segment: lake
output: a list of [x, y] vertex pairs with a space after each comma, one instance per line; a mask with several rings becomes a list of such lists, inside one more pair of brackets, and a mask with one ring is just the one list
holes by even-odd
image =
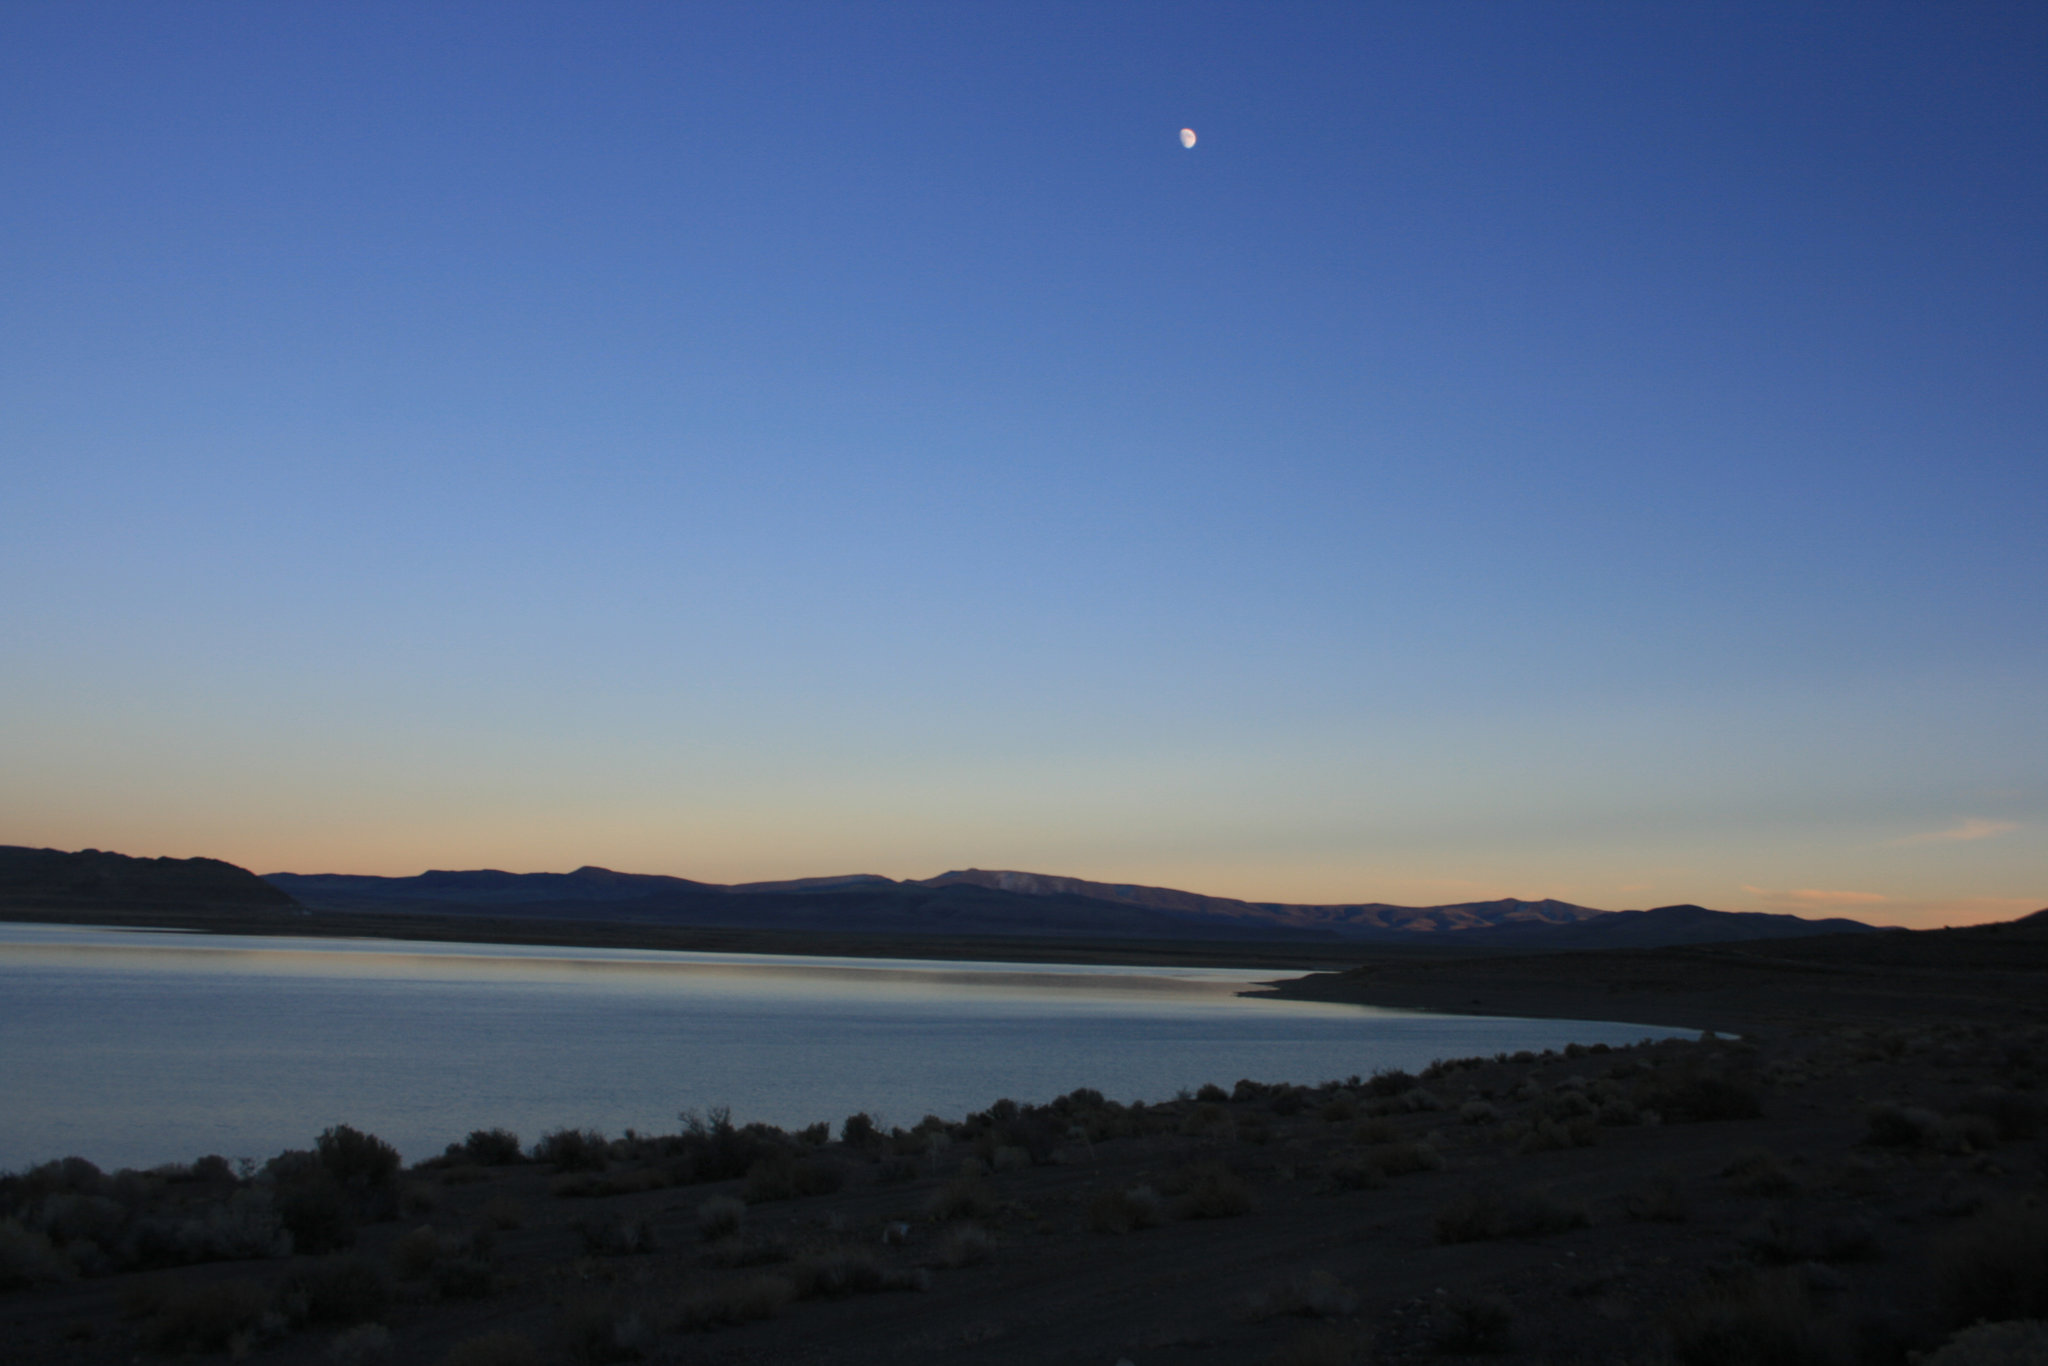
[[202, 935], [0, 923], [0, 1171], [74, 1153], [109, 1169], [188, 1160], [207, 1153], [263, 1159], [341, 1122], [378, 1134], [417, 1161], [477, 1128], [510, 1127], [528, 1142], [560, 1127], [673, 1132], [679, 1110], [729, 1106], [735, 1121], [794, 1127], [866, 1111], [884, 1125], [912, 1125], [929, 1112], [951, 1120], [1003, 1097], [1034, 1103], [1086, 1086], [1117, 1100], [1161, 1100], [1211, 1081], [1324, 1081], [1458, 1056], [1669, 1036], [1673, 1031], [1631, 1024], [1465, 1017], [1239, 996], [1274, 970], [1041, 965]]

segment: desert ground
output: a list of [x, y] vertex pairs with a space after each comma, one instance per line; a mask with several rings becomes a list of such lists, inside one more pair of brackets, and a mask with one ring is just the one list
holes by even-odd
[[667, 1135], [452, 1135], [449, 1154], [405, 1169], [372, 1137], [334, 1129], [254, 1172], [215, 1162], [121, 1175], [63, 1162], [0, 1178], [0, 1336], [10, 1363], [103, 1363], [182, 1359], [487, 1366], [545, 1363], [1386, 1363], [1468, 1359], [1538, 1363], [1876, 1363], [2043, 1360], [2016, 1321], [2047, 1318], [2048, 924], [1736, 947], [1499, 959], [1378, 958], [1355, 971], [1289, 980], [1276, 990], [1379, 1004], [1702, 1027], [1699, 1040], [1443, 1061], [1413, 1076], [1217, 1079], [1197, 1094], [1126, 1107], [1081, 1088], [1044, 1107], [1001, 1102], [965, 1119], [881, 1134], [856, 1116], [793, 1135], [695, 1114]]

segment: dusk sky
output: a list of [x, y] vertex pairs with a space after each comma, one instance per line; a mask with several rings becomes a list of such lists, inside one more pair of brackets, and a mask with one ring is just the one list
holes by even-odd
[[57, 4], [15, 0], [0, 25], [0, 843], [222, 857], [266, 873], [611, 867], [719, 881], [1006, 867], [1271, 900], [1435, 903], [1514, 894], [1616, 909], [1681, 902], [1926, 925], [2010, 918], [2048, 901], [2048, 7], [2031, 4]]

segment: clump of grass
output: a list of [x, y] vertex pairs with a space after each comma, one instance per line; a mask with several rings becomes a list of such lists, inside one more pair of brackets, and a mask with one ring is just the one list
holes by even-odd
[[987, 1262], [993, 1257], [995, 1244], [993, 1237], [984, 1229], [974, 1224], [960, 1224], [949, 1229], [940, 1239], [934, 1254], [937, 1265], [955, 1269]]
[[326, 1360], [336, 1366], [361, 1366], [381, 1359], [389, 1354], [391, 1347], [391, 1333], [382, 1324], [364, 1323], [343, 1331], [331, 1339], [324, 1353]]
[[1819, 1312], [1796, 1272], [1740, 1280], [1708, 1291], [1682, 1304], [1666, 1321], [1675, 1366], [1845, 1366], [1853, 1358], [1842, 1326]]
[[813, 1253], [798, 1259], [790, 1266], [787, 1276], [797, 1299], [834, 1298], [857, 1294], [927, 1290], [930, 1283], [928, 1275], [920, 1270], [885, 1266], [872, 1252], [864, 1248], [836, 1248]]
[[983, 1221], [993, 1219], [999, 1212], [1000, 1206], [993, 1189], [981, 1180], [970, 1177], [960, 1177], [950, 1181], [932, 1196], [926, 1208], [931, 1217], [944, 1221], [970, 1219]]
[[163, 1282], [153, 1288], [154, 1307], [142, 1326], [140, 1338], [146, 1349], [165, 1354], [226, 1352], [238, 1346], [246, 1350], [271, 1309], [272, 1296], [266, 1287], [245, 1279], [200, 1284], [188, 1281]]
[[738, 1233], [746, 1218], [747, 1206], [742, 1200], [722, 1195], [710, 1198], [699, 1205], [697, 1211], [697, 1223], [700, 1236], [708, 1241], [729, 1237]]
[[1728, 1076], [1687, 1068], [1665, 1069], [1640, 1085], [1633, 1101], [1638, 1107], [1658, 1112], [1667, 1122], [1712, 1122], [1756, 1118], [1762, 1114], [1761, 1098], [1753, 1087]]
[[1683, 1223], [1689, 1218], [1689, 1209], [1675, 1174], [1667, 1171], [1658, 1173], [1648, 1185], [1624, 1196], [1624, 1207], [1630, 1219], [1644, 1222]]
[[479, 1212], [485, 1226], [502, 1231], [518, 1229], [524, 1226], [527, 1212], [523, 1202], [506, 1195], [496, 1195], [485, 1203]]
[[1583, 1207], [1561, 1203], [1543, 1192], [1529, 1189], [1512, 1190], [1490, 1185], [1477, 1187], [1436, 1214], [1435, 1235], [1439, 1243], [1452, 1244], [1551, 1234], [1589, 1225], [1589, 1219]]
[[1752, 1147], [1739, 1150], [1721, 1170], [1720, 1175], [1729, 1181], [1732, 1189], [1743, 1195], [1781, 1197], [1796, 1194], [1801, 1188], [1801, 1184], [1777, 1155], [1762, 1147]]
[[601, 1170], [609, 1163], [609, 1145], [603, 1134], [594, 1130], [565, 1128], [545, 1134], [534, 1146], [532, 1155], [535, 1161], [545, 1163], [564, 1173]]
[[1446, 1303], [1433, 1335], [1434, 1344], [1439, 1351], [1456, 1354], [1490, 1354], [1505, 1351], [1509, 1345], [1514, 1319], [1513, 1309], [1506, 1300], [1498, 1296], [1457, 1296]]
[[542, 1366], [541, 1355], [530, 1339], [518, 1332], [499, 1330], [469, 1338], [456, 1344], [441, 1358], [440, 1366]]
[[382, 1267], [359, 1255], [342, 1255], [327, 1258], [295, 1273], [287, 1283], [282, 1301], [290, 1318], [297, 1323], [344, 1327], [378, 1318], [390, 1300], [390, 1288]]
[[606, 1366], [641, 1359], [654, 1344], [654, 1334], [639, 1313], [621, 1307], [607, 1296], [591, 1296], [570, 1301], [564, 1308], [555, 1332], [568, 1359], [583, 1366]]
[[2036, 1320], [1979, 1324], [1955, 1334], [1934, 1353], [1923, 1359], [1922, 1366], [2036, 1366], [2048, 1358], [2048, 1323]]
[[1185, 1220], [1235, 1217], [1247, 1214], [1254, 1208], [1251, 1192], [1243, 1180], [1219, 1162], [1189, 1164], [1173, 1174], [1161, 1184], [1172, 1198], [1170, 1210], [1174, 1218]]
[[606, 1220], [593, 1219], [576, 1221], [575, 1228], [581, 1239], [587, 1255], [612, 1257], [648, 1254], [656, 1250], [657, 1242], [650, 1220], [641, 1217]]
[[693, 1332], [743, 1324], [773, 1317], [796, 1298], [795, 1288], [787, 1278], [779, 1275], [758, 1275], [697, 1290], [686, 1296], [676, 1305], [673, 1316], [676, 1326]]
[[1243, 1316], [1255, 1322], [1282, 1316], [1321, 1318], [1350, 1316], [1357, 1308], [1357, 1297], [1329, 1271], [1318, 1270], [1277, 1280], [1246, 1297]]
[[756, 1160], [747, 1170], [742, 1198], [749, 1204], [776, 1201], [832, 1193], [843, 1185], [846, 1173], [837, 1163], [811, 1158], [799, 1158], [786, 1152]]
[[1133, 1188], [1105, 1191], [1093, 1196], [1088, 1206], [1088, 1223], [1095, 1232], [1120, 1235], [1157, 1226], [1162, 1220], [1162, 1202], [1159, 1194], [1147, 1185]]
[[777, 1264], [788, 1261], [792, 1257], [787, 1243], [780, 1238], [748, 1234], [729, 1237], [714, 1243], [704, 1252], [704, 1259], [708, 1264], [737, 1268]]
[[1268, 1366], [1361, 1366], [1368, 1361], [1368, 1340], [1359, 1330], [1336, 1325], [1322, 1325], [1299, 1331], [1284, 1342], [1267, 1359]]
[[472, 1131], [461, 1145], [451, 1145], [448, 1153], [450, 1157], [459, 1157], [475, 1165], [489, 1167], [515, 1164], [522, 1160], [521, 1144], [517, 1134], [504, 1128]]
[[1961, 1327], [1980, 1320], [2048, 1319], [2048, 1210], [2007, 1212], [1980, 1218], [1937, 1242], [1934, 1257], [1934, 1275], [1942, 1309], [1950, 1326]]

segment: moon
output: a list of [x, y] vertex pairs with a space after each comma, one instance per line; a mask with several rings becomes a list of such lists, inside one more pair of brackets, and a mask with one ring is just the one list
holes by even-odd
[[1185, 148], [1191, 149], [1196, 145], [1197, 136], [1194, 130], [1190, 128], [1182, 128], [1179, 133], [1180, 144]]

